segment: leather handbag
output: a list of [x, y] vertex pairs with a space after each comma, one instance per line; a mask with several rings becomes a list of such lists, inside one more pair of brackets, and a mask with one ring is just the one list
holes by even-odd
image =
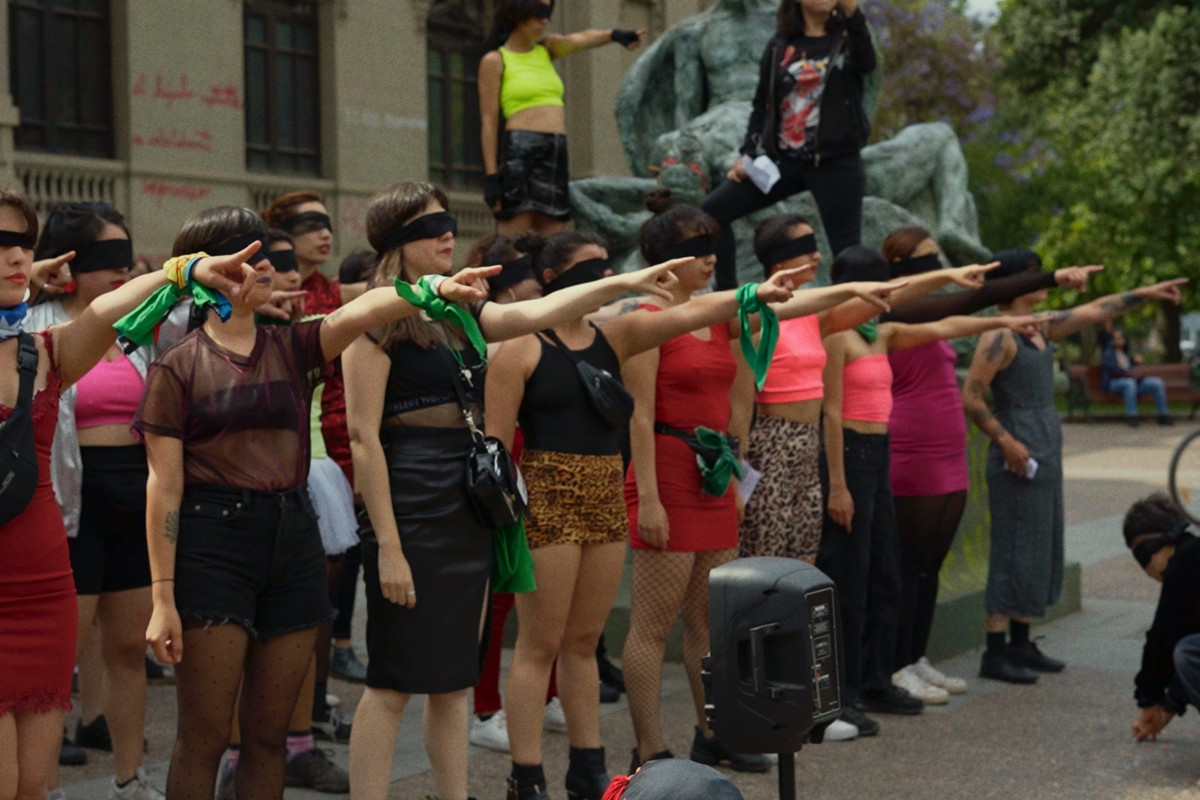
[[[574, 363], [589, 403], [610, 429], [620, 430], [628, 426], [634, 409], [634, 399], [619, 379], [606, 370], [595, 366], [579, 358], [565, 345], [554, 331], [547, 329], [542, 332]], [[597, 336], [602, 335], [593, 322], [592, 327], [596, 328]]]
[[9, 419], [0, 425], [0, 525], [8, 523], [24, 511], [33, 497], [39, 478], [39, 471], [36, 456], [32, 408], [33, 389], [37, 373], [39, 359], [35, 341], [29, 334], [21, 333], [18, 338], [18, 367], [19, 379], [18, 400]]

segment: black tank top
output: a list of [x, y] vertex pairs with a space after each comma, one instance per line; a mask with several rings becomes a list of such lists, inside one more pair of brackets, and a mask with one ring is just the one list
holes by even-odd
[[[586, 455], [616, 455], [620, 453], [621, 432], [612, 430], [592, 408], [574, 363], [568, 355], [540, 334], [541, 353], [538, 364], [527, 382], [518, 415], [526, 449]], [[599, 368], [605, 369], [620, 381], [619, 359], [601, 331], [593, 325], [595, 336], [594, 342], [585, 349], [572, 351], [577, 358]]]

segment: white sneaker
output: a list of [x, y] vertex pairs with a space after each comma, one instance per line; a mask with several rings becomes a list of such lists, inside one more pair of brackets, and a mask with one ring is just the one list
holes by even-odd
[[849, 741], [857, 738], [859, 734], [859, 728], [851, 723], [839, 719], [832, 722], [825, 730], [824, 741]]
[[949, 693], [944, 689], [927, 683], [919, 677], [911, 664], [892, 675], [892, 684], [903, 689], [913, 696], [921, 699], [924, 703], [932, 705], [946, 704], [949, 700]]
[[469, 742], [474, 745], [496, 751], [506, 753], [510, 751], [510, 746], [506, 723], [506, 714], [501, 709], [485, 720], [480, 719], [477, 715], [471, 714], [469, 730]]
[[136, 772], [134, 779], [123, 787], [117, 787], [114, 777], [108, 796], [109, 800], [165, 800], [165, 794], [151, 783], [149, 778], [144, 769], [139, 767]]
[[566, 733], [567, 729], [567, 724], [564, 711], [559, 697], [555, 697], [545, 704], [544, 713], [544, 728], [549, 731]]
[[929, 684], [943, 689], [952, 695], [966, 693], [968, 686], [967, 681], [961, 678], [947, 676], [932, 666], [927, 657], [923, 657], [911, 667], [917, 676]]

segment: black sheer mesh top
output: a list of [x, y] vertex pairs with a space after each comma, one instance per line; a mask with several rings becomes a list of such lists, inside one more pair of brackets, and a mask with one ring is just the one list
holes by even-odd
[[184, 447], [184, 486], [213, 485], [264, 491], [286, 491], [304, 486], [308, 476], [310, 453], [309, 408], [313, 387], [320, 381], [325, 360], [320, 341], [321, 319], [282, 327], [260, 327], [253, 351], [247, 356], [236, 354], [218, 345], [200, 328], [160, 355], [148, 372], [144, 396], [132, 426], [137, 431], [181, 439]]

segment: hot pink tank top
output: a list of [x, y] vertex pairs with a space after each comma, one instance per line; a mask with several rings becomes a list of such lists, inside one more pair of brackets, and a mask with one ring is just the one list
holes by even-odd
[[757, 394], [758, 402], [764, 404], [780, 404], [819, 399], [823, 397], [823, 372], [826, 362], [826, 354], [822, 342], [819, 318], [816, 314], [780, 321], [779, 338], [764, 386]]
[[843, 419], [865, 422], [888, 422], [892, 409], [892, 383], [893, 375], [887, 354], [878, 354], [860, 358], [845, 365], [843, 373], [843, 391], [842, 414]]
[[109, 425], [130, 425], [138, 408], [143, 392], [143, 379], [129, 359], [123, 355], [114, 361], [100, 361], [78, 381], [75, 407], [76, 429], [83, 429]]

